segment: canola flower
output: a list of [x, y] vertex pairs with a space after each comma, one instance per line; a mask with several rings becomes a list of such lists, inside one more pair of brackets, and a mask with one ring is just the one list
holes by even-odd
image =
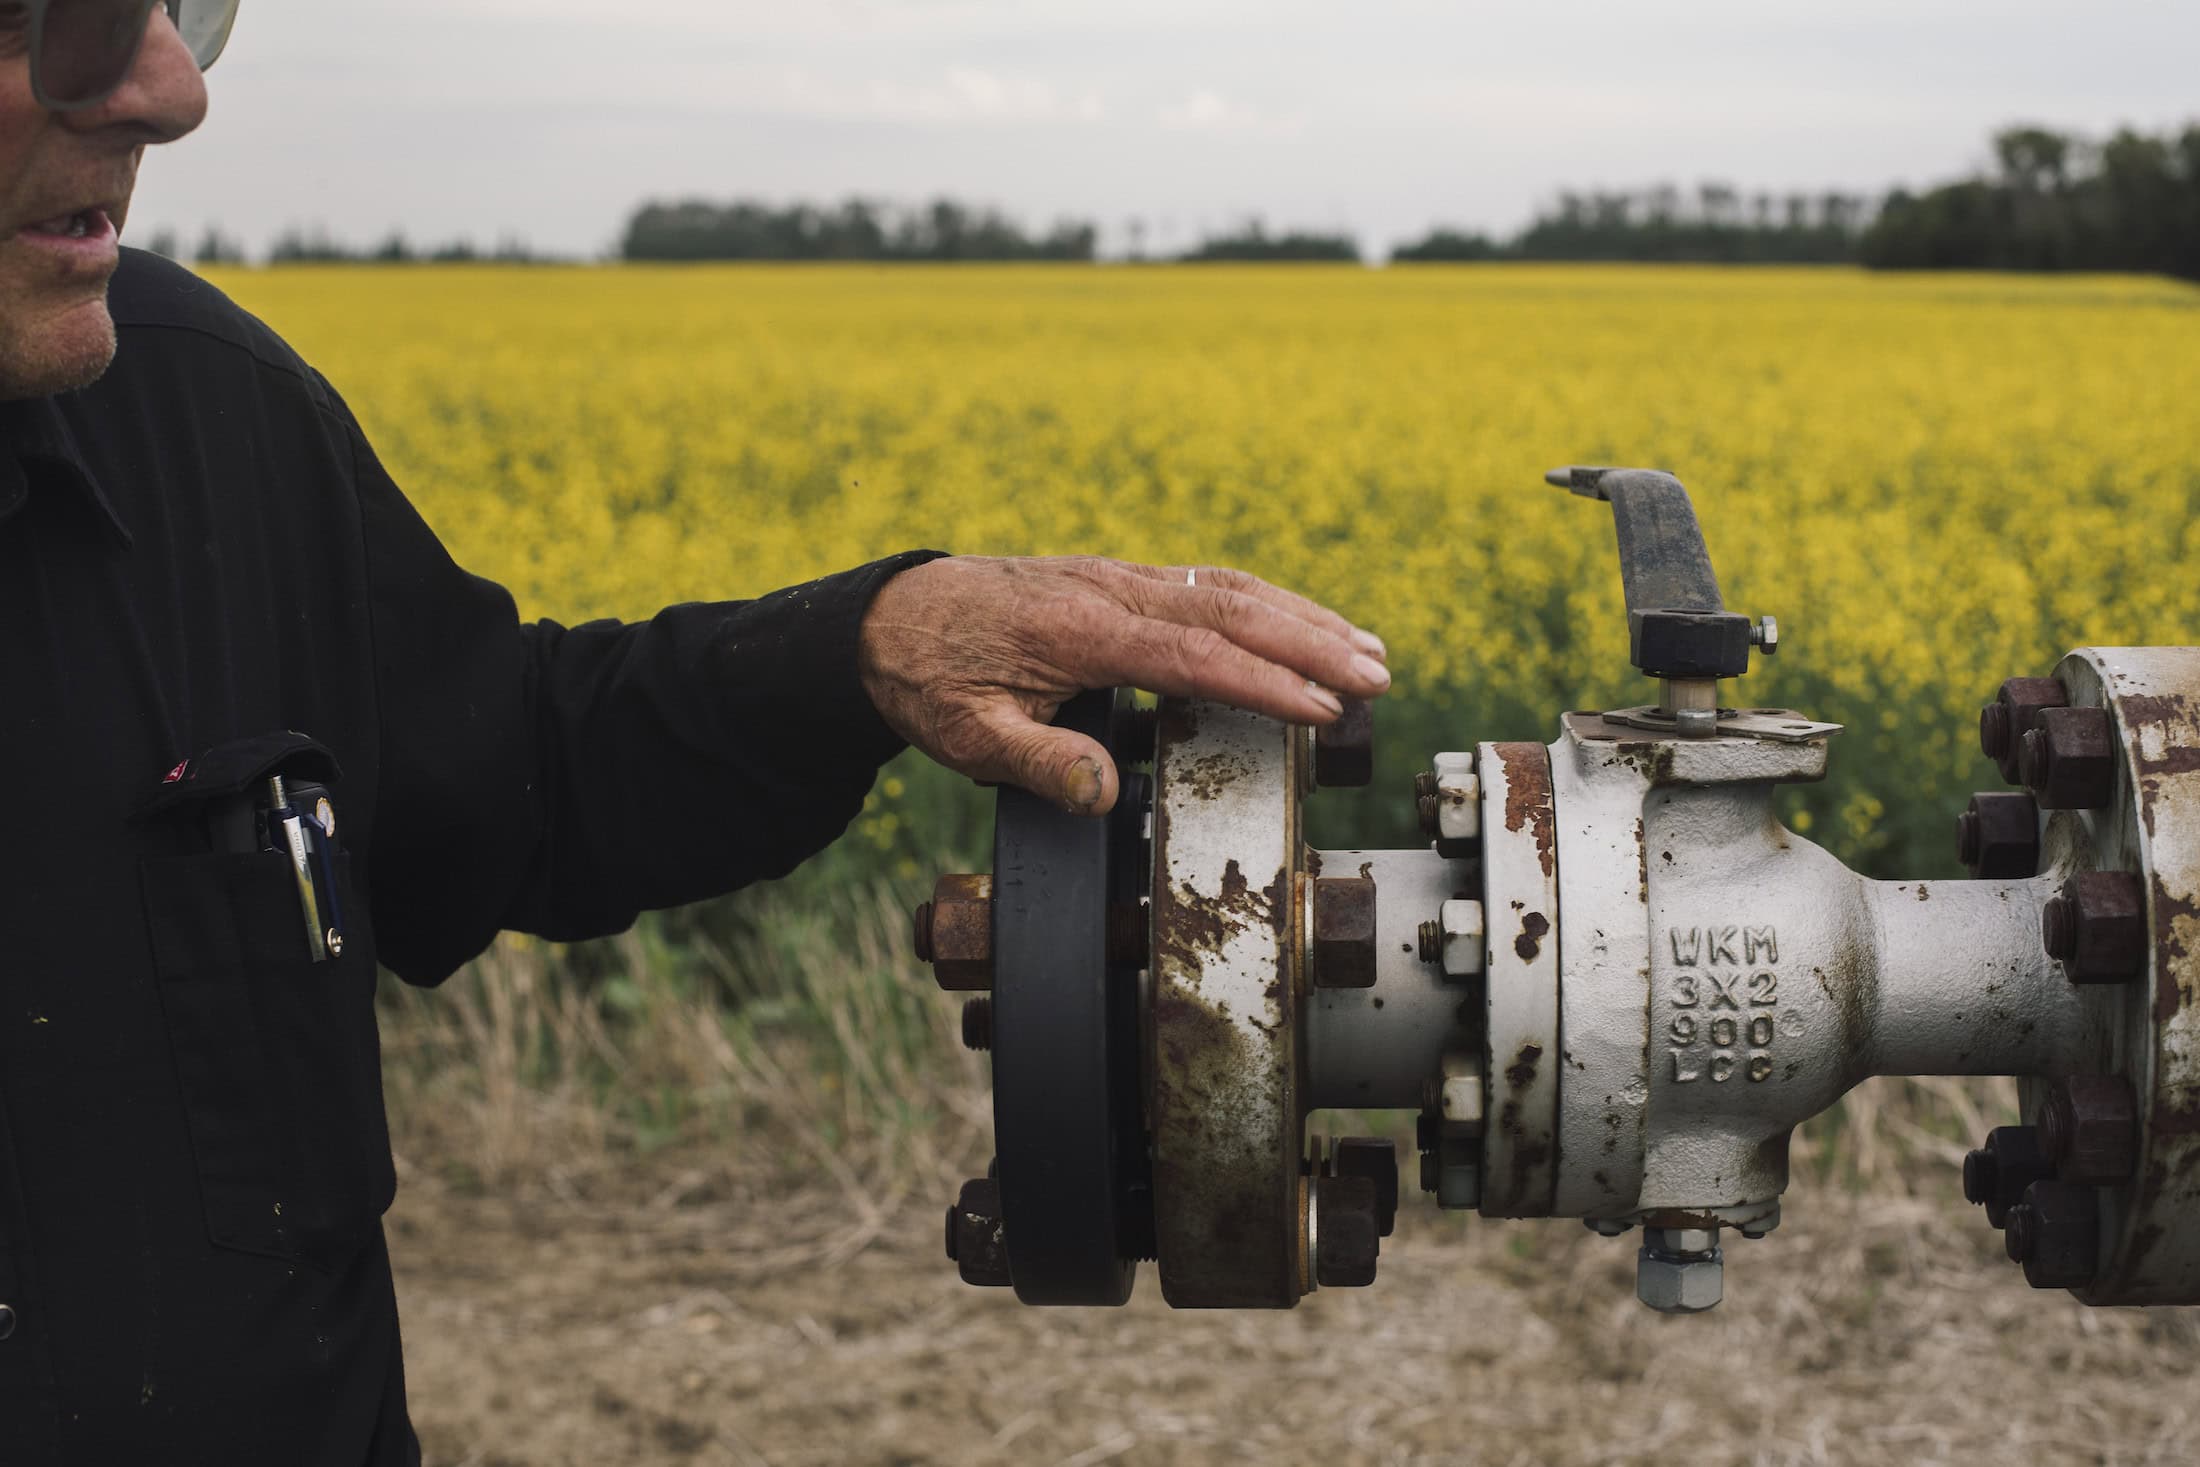
[[1666, 467], [1691, 487], [1730, 607], [1780, 618], [1784, 645], [1735, 695], [1844, 722], [1831, 782], [1798, 793], [1790, 820], [1854, 861], [1947, 870], [1947, 820], [1967, 789], [1997, 783], [1975, 749], [1975, 710], [2004, 675], [2044, 673], [2071, 645], [2200, 642], [2200, 290], [2150, 278], [1867, 275], [1851, 271], [1498, 265], [1453, 268], [881, 267], [327, 268], [214, 272], [215, 281], [289, 337], [347, 396], [394, 475], [466, 566], [511, 585], [529, 615], [640, 616], [669, 601], [748, 595], [913, 544], [1000, 554], [1095, 552], [1160, 562], [1236, 564], [1329, 602], [1387, 638], [1398, 683], [1383, 728], [1398, 779], [1431, 750], [1489, 738], [1551, 737], [1559, 708], [1641, 701], [1644, 686], [1629, 670], [1608, 510], [1541, 484], [1542, 469], [1571, 461]]

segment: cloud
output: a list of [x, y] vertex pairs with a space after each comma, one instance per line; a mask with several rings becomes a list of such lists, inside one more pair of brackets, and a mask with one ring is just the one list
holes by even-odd
[[1276, 134], [1296, 132], [1303, 123], [1302, 118], [1274, 116], [1252, 106], [1232, 101], [1213, 90], [1203, 87], [1194, 90], [1181, 101], [1163, 106], [1156, 112], [1156, 119], [1163, 128], [1174, 131]]
[[1108, 112], [1097, 92], [1070, 92], [1036, 76], [1010, 74], [968, 66], [955, 66], [923, 81], [878, 80], [854, 84], [835, 82], [799, 68], [784, 70], [768, 85], [747, 92], [746, 109], [820, 119], [966, 124], [1094, 123], [1104, 120]]

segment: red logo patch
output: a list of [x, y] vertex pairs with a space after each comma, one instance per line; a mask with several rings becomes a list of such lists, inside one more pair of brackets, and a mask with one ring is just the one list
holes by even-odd
[[162, 781], [163, 784], [172, 784], [180, 781], [187, 772], [189, 762], [187, 758], [175, 766], [165, 775]]

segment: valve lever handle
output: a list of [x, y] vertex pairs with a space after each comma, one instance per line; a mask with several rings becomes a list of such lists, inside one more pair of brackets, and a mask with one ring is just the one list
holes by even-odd
[[1749, 620], [1725, 609], [1702, 531], [1684, 486], [1673, 475], [1659, 470], [1599, 467], [1567, 467], [1547, 472], [1548, 483], [1612, 505], [1630, 630], [1631, 662], [1648, 675], [1670, 678], [1721, 678], [1745, 674], [1753, 638]]

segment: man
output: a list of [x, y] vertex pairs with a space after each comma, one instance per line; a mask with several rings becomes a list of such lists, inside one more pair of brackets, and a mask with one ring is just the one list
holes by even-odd
[[459, 571], [383, 472], [338, 395], [274, 335], [185, 271], [117, 246], [143, 149], [190, 133], [207, 106], [201, 75], [226, 36], [235, 0], [0, 0], [0, 764], [8, 773], [0, 851], [0, 1460], [13, 1464], [412, 1463], [392, 1282], [379, 1219], [393, 1192], [371, 1010], [377, 960], [413, 982], [437, 983], [506, 927], [567, 939], [616, 931], [637, 914], [783, 873], [843, 830], [881, 763], [907, 741], [971, 777], [1017, 782], [1084, 813], [1112, 806], [1117, 774], [1097, 745], [1045, 722], [1076, 689], [1121, 684], [1222, 699], [1315, 725], [1387, 685], [1380, 642], [1319, 607], [1241, 574], [1070, 561], [954, 559], [917, 551], [747, 603], [672, 607], [647, 624], [521, 625], [504, 590]]

